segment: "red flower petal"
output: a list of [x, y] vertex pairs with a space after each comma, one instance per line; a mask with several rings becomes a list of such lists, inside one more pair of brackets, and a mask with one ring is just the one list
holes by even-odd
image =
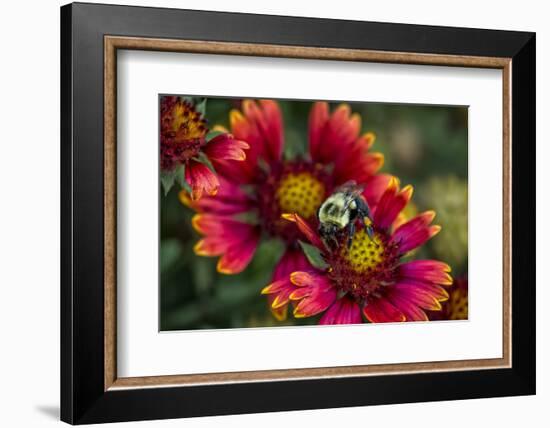
[[[306, 269], [310, 267], [309, 263], [301, 250], [293, 248], [287, 248], [282, 257], [275, 267], [272, 279], [273, 284], [263, 289], [261, 294], [267, 294], [270, 308], [274, 316], [280, 321], [286, 319], [290, 293], [296, 290], [296, 286], [290, 282], [290, 273]], [[273, 286], [276, 283], [280, 285]]]
[[300, 249], [296, 248], [287, 248], [284, 253], [282, 257], [279, 261], [275, 267], [273, 275], [273, 281], [283, 278], [288, 278], [290, 274], [296, 271], [302, 271], [311, 267], [307, 259], [304, 254]]
[[230, 134], [219, 134], [207, 143], [203, 150], [210, 160], [233, 160], [242, 161], [246, 159], [246, 154], [244, 150], [250, 147], [246, 142], [234, 139], [234, 137]]
[[299, 288], [292, 292], [289, 296], [290, 300], [295, 300], [299, 301], [294, 310], [294, 316], [297, 318], [309, 317], [324, 311], [334, 302], [337, 294], [327, 277], [322, 274], [312, 271], [293, 272], [290, 276], [291, 282]]
[[287, 306], [289, 302], [289, 295], [297, 289], [290, 281], [288, 276], [284, 278], [273, 282], [264, 288], [261, 293], [268, 295], [270, 303], [270, 307], [273, 309], [280, 309]]
[[258, 158], [264, 154], [264, 141], [255, 122], [251, 120], [237, 110], [231, 110], [229, 117], [232, 132], [236, 139], [241, 141], [245, 141], [250, 147], [247, 151], [246, 158], [243, 162], [219, 161], [220, 165], [216, 164], [216, 169], [222, 173], [226, 178], [244, 183], [249, 183], [258, 167]]
[[290, 278], [292, 283], [299, 287], [307, 287], [313, 284], [325, 287], [331, 286], [329, 281], [324, 274], [311, 270], [309, 271], [296, 271], [291, 273]]
[[217, 193], [219, 186], [219, 182], [217, 176], [205, 165], [192, 159], [187, 165], [185, 169], [185, 178], [191, 189], [191, 197], [194, 201], [200, 199], [205, 192], [210, 195], [214, 195]]
[[193, 219], [192, 224], [197, 231], [206, 236], [195, 245], [194, 249], [196, 254], [206, 256], [222, 256], [218, 262], [217, 268], [220, 273], [233, 274], [241, 272], [249, 263], [253, 256], [258, 244], [260, 236], [260, 232], [257, 226], [245, 223], [226, 217], [208, 214], [197, 214]]
[[272, 100], [259, 100], [263, 113], [263, 121], [259, 124], [266, 137], [268, 142], [267, 147], [267, 151], [271, 160], [274, 161], [281, 159], [284, 141], [282, 115], [278, 103]]
[[288, 305], [290, 293], [291, 293], [297, 288], [290, 281], [289, 275], [285, 277], [273, 282], [263, 289], [261, 294], [266, 294], [269, 302], [269, 308], [276, 319], [282, 321], [286, 319], [288, 312]]
[[373, 299], [370, 299], [363, 309], [363, 313], [368, 320], [373, 323], [396, 322], [402, 322], [406, 320], [405, 315], [397, 308], [384, 298], [377, 298]]
[[415, 260], [401, 264], [398, 268], [398, 275], [402, 278], [434, 283], [436, 284], [451, 285], [453, 281], [448, 272], [450, 272], [450, 267], [446, 264], [442, 262], [433, 260]]
[[404, 254], [411, 250], [420, 246], [440, 231], [440, 226], [429, 226], [435, 216], [435, 211], [427, 211], [415, 217], [395, 230], [392, 237], [392, 242], [400, 246], [400, 252]]
[[358, 305], [354, 301], [344, 296], [343, 298], [336, 300], [325, 313], [321, 318], [319, 322], [320, 325], [343, 324], [357, 324], [362, 323], [361, 311]]
[[361, 120], [359, 115], [355, 114], [351, 115], [351, 107], [347, 104], [340, 104], [335, 110], [329, 120], [327, 126], [327, 137], [342, 148], [341, 146], [351, 143], [357, 139], [361, 126]]
[[322, 133], [329, 117], [329, 110], [328, 103], [324, 102], [316, 102], [311, 109], [309, 119], [309, 149], [312, 159], [317, 162], [322, 161], [321, 157], [322, 139]]
[[334, 174], [338, 182], [343, 182], [353, 180], [359, 183], [364, 183], [382, 167], [384, 163], [384, 155], [381, 153], [355, 153], [350, 151], [347, 156], [342, 157], [335, 161]]
[[411, 198], [413, 190], [411, 186], [407, 186], [400, 191], [398, 189], [398, 179], [392, 178], [386, 190], [380, 199], [376, 207], [374, 214], [374, 223], [379, 227], [383, 229], [389, 228], [403, 208], [404, 208]]
[[310, 295], [302, 299], [296, 306], [293, 313], [295, 318], [302, 318], [314, 316], [326, 310], [334, 301], [336, 297], [336, 292], [334, 289], [330, 289], [323, 292], [319, 291], [314, 292]]
[[229, 160], [223, 159], [212, 159], [212, 163], [219, 176], [223, 177], [227, 180], [237, 184], [248, 184], [252, 182], [257, 172], [257, 159], [251, 154], [250, 150], [247, 150], [246, 155], [246, 159], [242, 161]]
[[325, 247], [318, 234], [311, 227], [308, 223], [297, 214], [282, 214], [282, 217], [287, 220], [295, 223], [299, 229], [305, 236], [310, 243], [318, 248], [322, 251], [325, 251]]
[[440, 310], [441, 308], [440, 299], [448, 298], [448, 294], [440, 286], [438, 291], [434, 288], [439, 286], [425, 286], [420, 284], [406, 283], [402, 282], [392, 286], [392, 293], [396, 296], [421, 308], [431, 310]]
[[217, 266], [218, 272], [226, 274], [234, 274], [242, 272], [249, 264], [257, 248], [259, 239], [259, 235], [244, 240], [241, 239], [240, 244], [229, 247], [227, 251], [219, 260]]
[[251, 145], [249, 156], [251, 156], [251, 163], [256, 164], [258, 157], [262, 157], [269, 162], [279, 160], [281, 155], [283, 142], [282, 118], [277, 102], [266, 100], [260, 102], [260, 106], [253, 100], [244, 100], [242, 104], [244, 116], [239, 112], [235, 110], [231, 112], [230, 117], [231, 127], [234, 134], [239, 140], [245, 141]]
[[331, 163], [337, 160], [338, 154], [343, 154], [350, 149], [350, 145], [357, 139], [361, 124], [360, 116], [356, 114], [350, 116], [351, 110], [348, 104], [339, 105], [330, 117], [327, 103], [315, 103], [310, 114], [309, 127], [309, 131], [310, 153], [313, 160], [322, 163]]
[[405, 315], [407, 321], [428, 321], [428, 318], [425, 312], [417, 306], [405, 299], [397, 293], [393, 293], [390, 291], [386, 296], [389, 301]]
[[368, 148], [373, 144], [375, 137], [373, 133], [368, 133], [361, 136], [336, 152], [331, 155], [334, 163], [334, 169], [333, 174], [337, 182], [344, 182], [353, 180], [359, 183], [364, 183], [380, 169], [384, 163], [384, 154], [376, 152], [370, 153]]
[[364, 184], [364, 188], [363, 195], [371, 208], [378, 204], [379, 201], [382, 196], [387, 188], [393, 176], [386, 174], [379, 174], [371, 176]]
[[248, 195], [241, 190], [239, 186], [226, 180], [221, 176], [217, 176], [220, 183], [218, 193], [214, 196], [204, 196], [199, 200], [193, 201], [187, 192], [183, 190], [179, 192], [179, 198], [182, 203], [187, 206], [198, 212], [206, 212], [219, 215], [230, 215], [248, 211], [252, 208], [253, 202]]

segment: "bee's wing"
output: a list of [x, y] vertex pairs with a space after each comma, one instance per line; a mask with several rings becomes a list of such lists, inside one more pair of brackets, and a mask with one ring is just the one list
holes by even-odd
[[340, 186], [336, 189], [336, 192], [342, 192], [350, 194], [354, 196], [355, 197], [357, 197], [361, 195], [364, 189], [363, 187], [359, 185], [354, 180], [350, 180]]

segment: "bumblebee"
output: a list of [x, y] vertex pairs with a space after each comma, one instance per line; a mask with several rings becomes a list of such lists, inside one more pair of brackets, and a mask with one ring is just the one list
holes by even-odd
[[318, 211], [319, 227], [318, 231], [325, 244], [333, 248], [338, 246], [339, 239], [347, 230], [347, 247], [350, 248], [356, 228], [357, 220], [364, 227], [369, 237], [373, 241], [374, 234], [370, 209], [365, 199], [362, 195], [364, 189], [354, 181], [349, 181], [339, 187], [323, 202]]

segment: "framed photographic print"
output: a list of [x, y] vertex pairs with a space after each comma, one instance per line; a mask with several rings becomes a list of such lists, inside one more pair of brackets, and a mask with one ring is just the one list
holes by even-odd
[[75, 424], [535, 394], [535, 35], [531, 33], [75, 3], [61, 8], [62, 193], [61, 420]]

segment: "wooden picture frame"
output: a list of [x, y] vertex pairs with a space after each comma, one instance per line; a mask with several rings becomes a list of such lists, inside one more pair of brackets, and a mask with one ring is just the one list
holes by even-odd
[[[535, 393], [535, 209], [535, 34], [529, 33], [240, 14], [85, 4], [74, 4], [61, 7], [62, 192], [61, 221], [62, 236], [61, 357], [62, 420], [73, 424], [240, 413], [531, 394]], [[335, 367], [125, 378], [116, 375], [116, 51], [120, 49], [394, 63], [501, 69], [503, 74], [503, 291], [503, 358], [362, 366]]]

